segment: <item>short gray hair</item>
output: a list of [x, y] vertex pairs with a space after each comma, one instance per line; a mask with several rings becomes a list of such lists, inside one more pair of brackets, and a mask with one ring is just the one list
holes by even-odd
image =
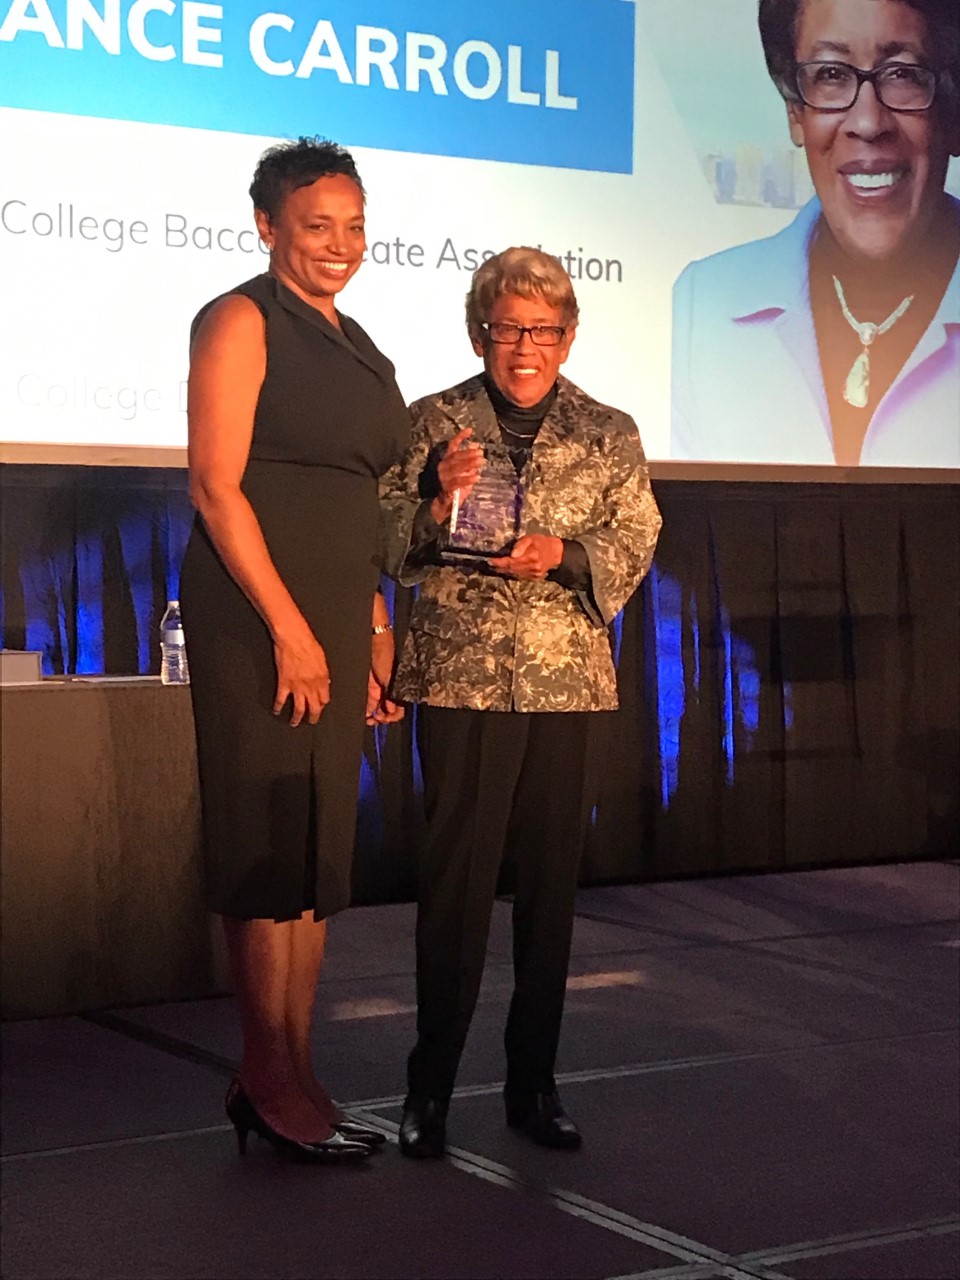
[[481, 326], [488, 318], [495, 300], [504, 293], [524, 298], [541, 298], [549, 305], [561, 310], [565, 327], [574, 328], [578, 322], [579, 310], [571, 280], [557, 258], [536, 248], [523, 246], [509, 248], [483, 262], [474, 275], [466, 300], [466, 318], [469, 335], [475, 341], [481, 338]]

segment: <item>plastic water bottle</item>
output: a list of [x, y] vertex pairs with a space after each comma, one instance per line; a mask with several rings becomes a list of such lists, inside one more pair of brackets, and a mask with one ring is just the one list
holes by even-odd
[[179, 602], [174, 600], [168, 603], [160, 624], [160, 638], [161, 652], [160, 675], [161, 681], [164, 685], [189, 684], [189, 675], [185, 640]]

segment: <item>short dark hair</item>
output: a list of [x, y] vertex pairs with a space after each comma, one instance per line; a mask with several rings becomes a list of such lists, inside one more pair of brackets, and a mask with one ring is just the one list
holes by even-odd
[[[768, 71], [779, 92], [787, 101], [797, 101], [799, 97], [796, 84], [796, 41], [799, 22], [805, 0], [759, 0], [759, 29]], [[943, 89], [951, 104], [953, 111], [957, 111], [960, 88], [960, 5], [957, 0], [900, 0], [917, 11], [927, 20], [930, 47], [937, 51], [936, 69], [941, 72]]]
[[256, 168], [249, 191], [255, 208], [265, 213], [271, 220], [276, 218], [286, 200], [294, 190], [311, 185], [321, 177], [343, 175], [354, 181], [365, 199], [365, 192], [352, 155], [338, 144], [319, 137], [301, 137], [296, 141], [284, 142], [271, 147], [262, 154]]

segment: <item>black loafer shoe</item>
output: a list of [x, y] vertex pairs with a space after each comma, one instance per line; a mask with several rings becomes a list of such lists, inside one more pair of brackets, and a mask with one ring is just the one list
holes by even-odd
[[444, 1155], [446, 1136], [445, 1128], [446, 1106], [433, 1099], [408, 1097], [405, 1103], [399, 1134], [399, 1147], [402, 1154], [412, 1158], [439, 1158]]
[[581, 1147], [582, 1137], [576, 1125], [564, 1110], [557, 1092], [528, 1095], [524, 1098], [505, 1096], [507, 1124], [539, 1145], [556, 1149], [574, 1150]]

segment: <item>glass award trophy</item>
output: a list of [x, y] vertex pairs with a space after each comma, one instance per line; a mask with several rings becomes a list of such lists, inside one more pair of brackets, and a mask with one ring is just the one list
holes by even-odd
[[445, 532], [440, 550], [441, 558], [446, 562], [496, 557], [508, 554], [519, 533], [522, 498], [522, 487], [511, 463], [489, 458], [468, 495], [462, 499], [455, 495], [449, 526]]

